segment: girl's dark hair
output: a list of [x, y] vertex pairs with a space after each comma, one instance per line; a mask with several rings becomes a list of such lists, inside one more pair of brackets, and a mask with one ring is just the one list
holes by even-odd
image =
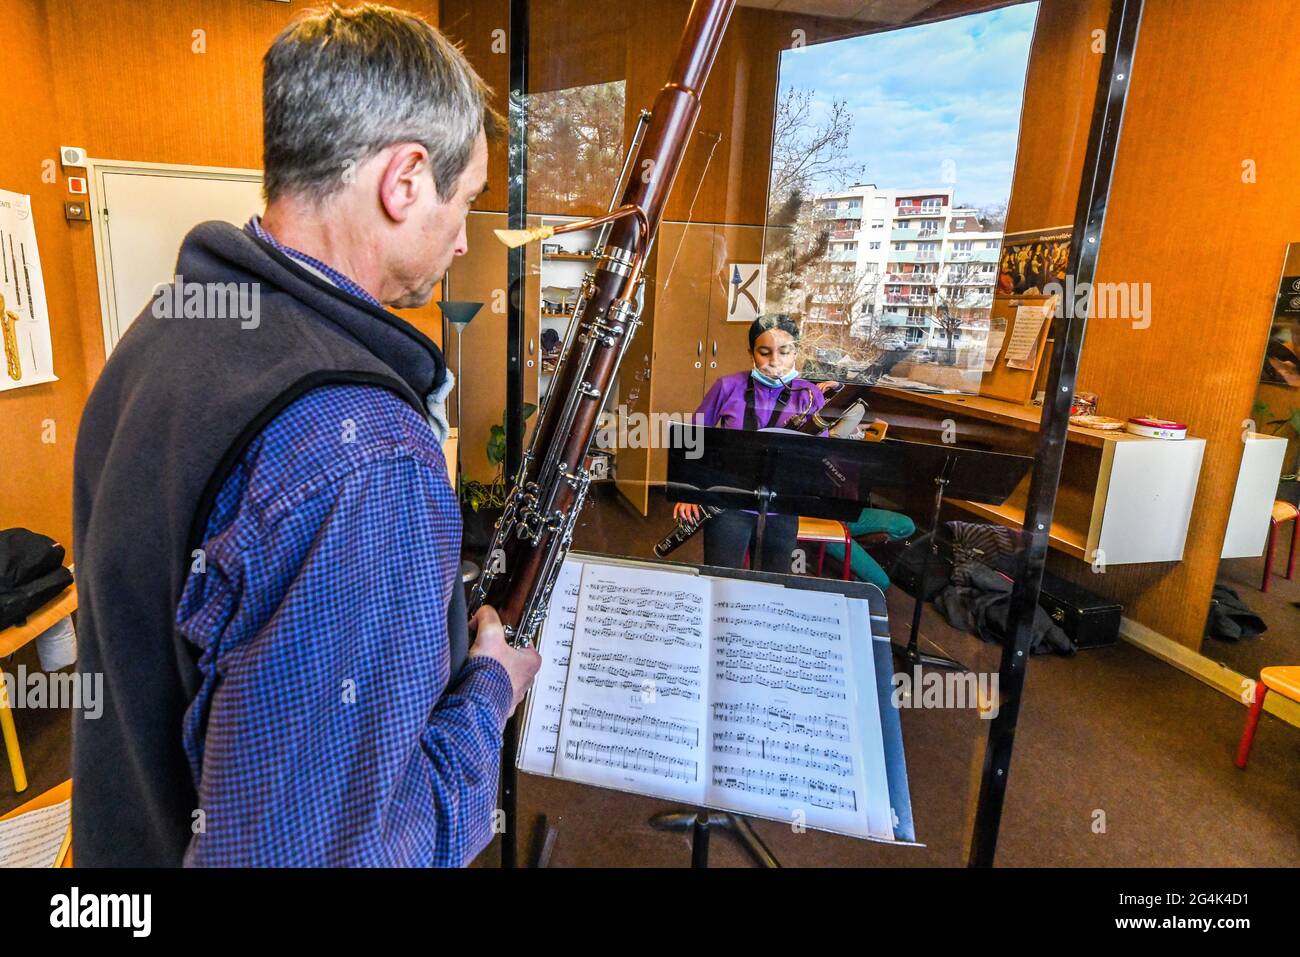
[[748, 332], [748, 342], [751, 353], [757, 340], [763, 333], [775, 329], [787, 332], [793, 339], [798, 340], [799, 336], [799, 327], [788, 314], [771, 314], [757, 317], [751, 325]]

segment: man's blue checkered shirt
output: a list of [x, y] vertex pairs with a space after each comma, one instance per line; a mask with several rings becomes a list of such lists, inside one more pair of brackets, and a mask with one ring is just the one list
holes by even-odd
[[[504, 721], [513, 696], [503, 666], [487, 657], [471, 657], [455, 687], [449, 689], [448, 601], [459, 566], [461, 521], [443, 455], [427, 422], [401, 398], [374, 386], [325, 386], [293, 402], [254, 439], [219, 491], [204, 539], [204, 569], [190, 574], [177, 611], [178, 627], [200, 651], [201, 688], [187, 712], [183, 735], [202, 810], [185, 858], [186, 865], [426, 866], [467, 864], [490, 840]], [[363, 290], [317, 261], [308, 265], [351, 293], [369, 299]], [[272, 243], [255, 219], [247, 228]], [[280, 246], [301, 263], [308, 257]]]

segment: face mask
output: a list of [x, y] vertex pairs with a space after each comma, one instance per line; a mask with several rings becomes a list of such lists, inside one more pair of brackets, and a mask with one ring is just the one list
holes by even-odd
[[763, 373], [755, 366], [751, 371], [751, 377], [756, 381], [771, 388], [778, 388], [787, 385], [797, 377], [797, 372], [793, 369], [779, 378], [773, 378]]

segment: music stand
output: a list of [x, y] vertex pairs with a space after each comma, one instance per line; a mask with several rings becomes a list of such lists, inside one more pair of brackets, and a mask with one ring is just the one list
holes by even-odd
[[887, 439], [879, 445], [894, 445], [901, 470], [892, 477], [880, 481], [883, 487], [904, 488], [908, 476], [932, 475], [935, 489], [929, 529], [930, 541], [923, 558], [921, 572], [917, 584], [909, 638], [906, 645], [893, 644], [894, 652], [913, 666], [924, 665], [966, 671], [965, 665], [945, 656], [924, 654], [919, 651], [919, 631], [932, 559], [938, 554], [937, 530], [945, 496], [951, 494], [968, 501], [1001, 506], [1007, 500], [1034, 462], [1029, 456], [944, 445]]
[[772, 511], [852, 522], [867, 505], [872, 480], [892, 468], [890, 454], [876, 451], [882, 443], [865, 443], [854, 440], [821, 438], [779, 429], [744, 431], [675, 423], [670, 424], [666, 493], [669, 501], [757, 511], [755, 555], [751, 553], [751, 568], [762, 571], [762, 547], [767, 515]]

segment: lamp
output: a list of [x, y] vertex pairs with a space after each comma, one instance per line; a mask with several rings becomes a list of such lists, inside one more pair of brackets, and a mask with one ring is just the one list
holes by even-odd
[[[458, 442], [461, 446], [456, 457], [457, 463], [456, 490], [458, 503], [461, 490], [463, 447], [464, 439], [461, 412], [461, 401], [463, 368], [461, 347], [464, 329], [481, 309], [483, 304], [479, 302], [465, 301], [438, 301], [437, 304], [445, 320], [456, 328], [457, 340], [457, 358], [456, 369], [457, 381], [455, 385], [456, 399], [456, 425], [458, 432]], [[460, 568], [461, 576], [463, 584], [469, 584], [478, 577], [479, 569], [473, 562], [461, 559]]]
[[[468, 301], [438, 301], [437, 304], [444, 318], [456, 328], [457, 340], [456, 387], [456, 424], [460, 441], [463, 445], [464, 439], [461, 414], [461, 396], [462, 390], [461, 379], [463, 372], [461, 348], [464, 330], [482, 307], [483, 303]], [[459, 496], [461, 483], [461, 454], [457, 454], [457, 466], [456, 489]]]

